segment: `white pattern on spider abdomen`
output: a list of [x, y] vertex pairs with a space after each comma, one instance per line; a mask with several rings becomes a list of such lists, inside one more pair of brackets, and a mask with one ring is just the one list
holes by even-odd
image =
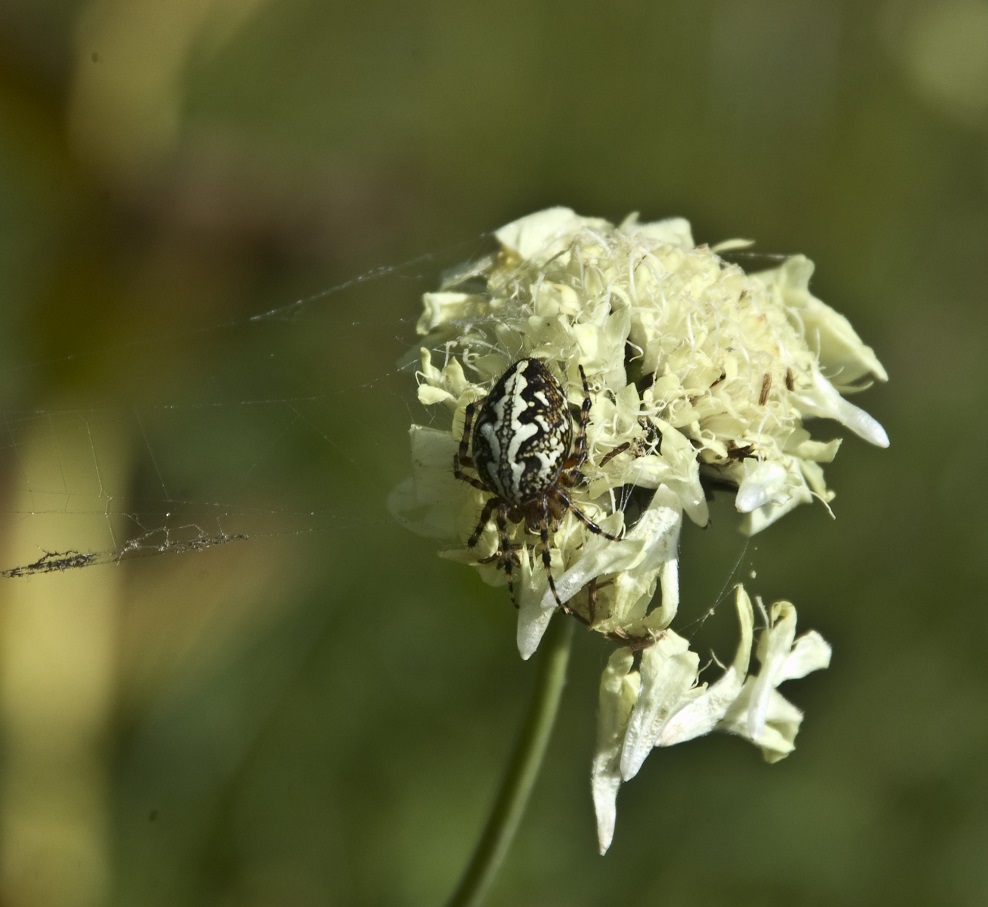
[[512, 504], [523, 504], [544, 495], [557, 480], [569, 456], [572, 437], [572, 423], [566, 397], [559, 383], [541, 360], [530, 358], [515, 362], [501, 377], [485, 399], [476, 420], [473, 436], [473, 458], [476, 469], [487, 486], [496, 494]]

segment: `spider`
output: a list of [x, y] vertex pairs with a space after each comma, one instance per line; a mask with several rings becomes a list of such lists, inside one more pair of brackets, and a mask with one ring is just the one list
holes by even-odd
[[[487, 396], [466, 406], [463, 434], [453, 462], [454, 476], [491, 495], [466, 546], [474, 548], [493, 515], [498, 529], [499, 549], [489, 560], [502, 559], [512, 600], [518, 606], [514, 593], [513, 569], [518, 557], [508, 540], [508, 522], [524, 523], [528, 532], [540, 534], [542, 559], [552, 593], [559, 608], [567, 610], [558, 593], [551, 567], [549, 536], [569, 510], [592, 532], [617, 542], [620, 538], [605, 531], [574, 504], [568, 491], [582, 479], [581, 467], [586, 459], [586, 430], [592, 401], [583, 367], [578, 366], [584, 393], [575, 438], [567, 399], [561, 386], [541, 358], [522, 358], [511, 365], [499, 378]], [[477, 477], [464, 472], [464, 467], [475, 470]]]

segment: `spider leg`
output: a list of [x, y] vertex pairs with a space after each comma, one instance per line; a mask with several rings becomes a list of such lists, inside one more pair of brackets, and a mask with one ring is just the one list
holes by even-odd
[[576, 517], [592, 532], [613, 541], [620, 541], [621, 537], [612, 534], [604, 530], [579, 509], [562, 489], [557, 489], [556, 495]]
[[[509, 594], [515, 607], [519, 608], [519, 604], [515, 596], [513, 568], [516, 555], [510, 544], [508, 532], [508, 505], [501, 503], [496, 503], [497, 510], [496, 521], [503, 564], [507, 577]], [[493, 498], [492, 503], [497, 501]]]
[[541, 518], [539, 523], [542, 560], [546, 573], [549, 587], [559, 608], [569, 614], [569, 610], [560, 599], [555, 583], [551, 567], [551, 552], [549, 534], [549, 521], [548, 502], [543, 499]]
[[469, 466], [473, 466], [472, 460], [469, 456], [469, 445], [474, 417], [479, 401], [473, 401], [465, 407], [463, 432], [461, 436], [460, 442], [454, 463], [457, 464], [461, 463]]
[[469, 454], [469, 447], [473, 422], [476, 409], [480, 401], [475, 401], [467, 405], [465, 412], [464, 427], [459, 446], [453, 458], [453, 472], [455, 477], [468, 483], [478, 490], [489, 491], [487, 487], [479, 478], [469, 475], [463, 471], [463, 467], [476, 468], [472, 458]]
[[460, 468], [459, 463], [454, 454], [454, 468], [453, 472], [455, 477], [468, 483], [480, 491], [489, 492], [490, 490], [481, 480], [465, 473]]
[[573, 444], [573, 449], [564, 466], [564, 470], [571, 470], [578, 469], [586, 459], [586, 433], [591, 405], [591, 400], [588, 382], [583, 367], [578, 365], [584, 394], [584, 399], [581, 406], [577, 429]]
[[[467, 547], [471, 548], [475, 546], [491, 518], [491, 514], [498, 505], [498, 498], [490, 498], [485, 504], [475, 528], [472, 534], [467, 541]], [[470, 476], [464, 476], [465, 480], [470, 480]], [[498, 527], [500, 532], [500, 512]]]
[[473, 533], [467, 541], [467, 547], [474, 547], [490, 520], [492, 515], [496, 511], [495, 519], [498, 533], [498, 549], [489, 556], [480, 560], [479, 563], [488, 563], [499, 560], [507, 576], [510, 597], [516, 608], [519, 606], [514, 594], [513, 575], [513, 569], [517, 556], [510, 542], [508, 531], [508, 521], [507, 517], [509, 506], [495, 498], [490, 498], [486, 503]]

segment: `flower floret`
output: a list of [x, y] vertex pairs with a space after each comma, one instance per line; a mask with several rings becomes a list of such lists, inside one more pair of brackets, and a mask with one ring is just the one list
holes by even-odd
[[688, 641], [667, 629], [653, 646], [642, 652], [637, 670], [630, 652], [615, 653], [605, 670], [600, 687], [597, 752], [591, 777], [602, 853], [611, 843], [616, 812], [616, 794], [621, 783], [635, 777], [651, 749], [682, 743], [715, 730], [739, 735], [759, 746], [766, 761], [775, 762], [791, 753], [803, 714], [776, 690], [780, 683], [828, 667], [831, 647], [814, 631], [795, 640], [796, 610], [789, 602], [777, 602], [766, 616], [767, 624], [760, 632], [756, 655], [760, 667], [756, 675], [749, 672], [753, 640], [754, 610], [745, 589], [739, 585], [736, 590], [736, 603], [741, 635], [734, 660], [712, 684], [702, 683], [698, 656], [688, 648]]

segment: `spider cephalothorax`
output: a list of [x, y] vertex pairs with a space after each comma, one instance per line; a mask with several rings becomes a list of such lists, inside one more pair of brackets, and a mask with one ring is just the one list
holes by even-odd
[[[493, 514], [498, 531], [499, 550], [494, 556], [500, 558], [508, 577], [509, 590], [514, 601], [513, 570], [517, 557], [508, 540], [508, 522], [523, 523], [528, 531], [540, 535], [542, 557], [551, 591], [558, 605], [562, 607], [551, 569], [550, 535], [568, 509], [592, 532], [616, 541], [617, 537], [605, 532], [573, 503], [568, 491], [582, 478], [581, 467], [586, 459], [586, 430], [591, 404], [588, 384], [583, 368], [579, 367], [584, 395], [575, 436], [565, 391], [543, 361], [534, 357], [516, 361], [502, 374], [487, 396], [466, 406], [463, 434], [454, 461], [454, 476], [491, 495], [467, 544], [474, 547]], [[463, 467], [473, 468], [478, 476], [466, 474]]]

